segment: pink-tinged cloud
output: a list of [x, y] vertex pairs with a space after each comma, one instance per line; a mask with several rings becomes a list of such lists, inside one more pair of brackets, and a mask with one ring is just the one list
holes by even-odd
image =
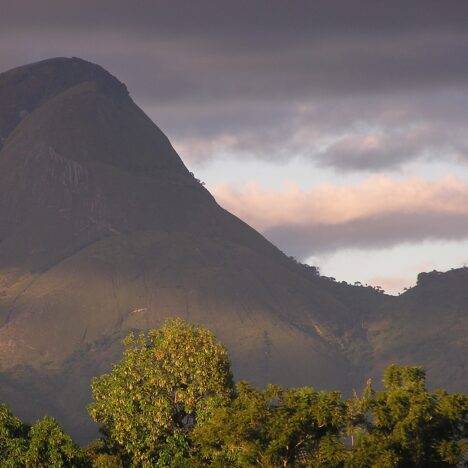
[[340, 186], [325, 184], [304, 191], [294, 184], [288, 183], [280, 190], [266, 189], [253, 182], [241, 188], [224, 185], [215, 187], [214, 194], [220, 204], [261, 231], [271, 240], [289, 253], [302, 258], [321, 252], [351, 247], [364, 248], [383, 247], [408, 242], [417, 242], [428, 239], [459, 239], [468, 238], [468, 183], [454, 177], [448, 177], [435, 181], [416, 179], [397, 180], [383, 176], [370, 178], [359, 184], [351, 186]]
[[386, 292], [392, 294], [396, 294], [402, 292], [406, 288], [414, 286], [414, 278], [403, 277], [397, 276], [376, 276], [369, 279], [368, 283], [374, 286], [380, 286]]

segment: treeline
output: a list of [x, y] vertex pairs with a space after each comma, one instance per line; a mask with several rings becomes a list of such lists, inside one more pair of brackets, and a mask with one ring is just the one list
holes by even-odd
[[60, 467], [65, 466], [114, 467], [194, 467], [203, 466], [232, 467], [433, 467], [456, 466], [464, 462], [468, 429], [468, 396], [463, 394], [450, 394], [444, 391], [429, 392], [426, 388], [424, 371], [417, 367], [390, 366], [384, 373], [383, 390], [375, 391], [369, 381], [361, 394], [344, 399], [339, 392], [316, 391], [309, 387], [287, 389], [272, 385], [260, 390], [245, 382], [234, 384], [228, 354], [210, 331], [175, 318], [165, 323], [161, 328], [127, 338], [123, 359], [108, 373], [92, 381], [93, 401], [89, 407], [90, 416], [100, 425], [101, 437], [84, 448], [78, 447], [53, 418], [46, 417], [29, 428], [4, 407], [0, 407], [0, 465], [8, 467]]

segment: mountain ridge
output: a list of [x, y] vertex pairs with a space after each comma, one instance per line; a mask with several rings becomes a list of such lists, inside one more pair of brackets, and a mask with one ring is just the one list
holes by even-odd
[[[348, 390], [362, 383], [365, 376], [379, 374], [383, 365], [393, 358], [403, 360], [416, 353], [406, 346], [400, 354], [392, 345], [399, 333], [386, 317], [399, 324], [417, 311], [404, 338], [408, 340], [425, 321], [418, 308], [420, 299], [413, 289], [396, 298], [365, 288], [334, 282], [295, 262], [245, 223], [223, 209], [187, 169], [165, 135], [132, 101], [125, 85], [98, 66], [79, 59], [58, 58], [26, 66], [0, 75], [0, 213], [0, 382], [0, 398], [9, 403], [20, 417], [30, 420], [47, 413], [59, 418], [68, 430], [83, 441], [94, 431], [85, 414], [91, 377], [105, 371], [119, 358], [121, 338], [130, 331], [156, 327], [168, 316], [178, 315], [211, 328], [230, 350], [236, 377], [248, 379], [260, 385], [271, 382]], [[450, 319], [454, 325], [465, 319], [464, 294], [442, 296], [438, 310], [457, 299], [461, 307], [451, 306]], [[445, 354], [453, 357], [464, 343], [459, 330], [448, 327]], [[443, 381], [445, 361], [425, 350], [430, 373], [436, 382]], [[454, 384], [466, 387], [463, 358], [456, 366]], [[428, 330], [424, 336], [429, 345], [438, 337]]]

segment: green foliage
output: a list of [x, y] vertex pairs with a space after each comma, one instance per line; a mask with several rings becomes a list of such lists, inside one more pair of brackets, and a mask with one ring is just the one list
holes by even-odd
[[309, 388], [290, 389], [286, 390], [271, 386], [261, 392], [244, 383], [237, 385], [237, 394], [231, 404], [215, 408], [210, 417], [200, 423], [194, 431], [193, 436], [199, 459], [205, 464], [220, 466], [312, 466], [335, 467], [368, 467], [455, 466], [463, 461], [464, 441], [467, 437], [468, 396], [460, 394], [449, 394], [443, 391], [427, 392], [424, 371], [417, 367], [390, 366], [384, 373], [384, 390], [375, 392], [369, 384], [360, 398], [356, 395], [344, 402], [337, 392], [316, 392]]
[[0, 458], [2, 466], [7, 467], [22, 466], [28, 443], [28, 432], [29, 428], [13, 415], [5, 405], [0, 405]]
[[164, 444], [161, 445], [159, 452], [158, 459], [155, 466], [158, 467], [162, 467], [183, 468], [187, 466], [187, 461], [189, 458], [189, 452], [190, 448], [188, 439], [182, 431], [176, 430], [173, 434], [167, 437]]
[[125, 342], [126, 347], [122, 361], [115, 366], [111, 372], [93, 381], [92, 390], [94, 401], [89, 410], [94, 420], [100, 424], [107, 435], [129, 455], [134, 465], [152, 466], [166, 463], [168, 452], [175, 458], [185, 456], [188, 442], [187, 435], [196, 420], [198, 413], [203, 414], [214, 399], [228, 400], [232, 391], [232, 377], [228, 355], [225, 349], [207, 329], [188, 324], [179, 318], [167, 322], [160, 328], [138, 336], [130, 335]]
[[30, 430], [29, 437], [29, 446], [25, 456], [26, 466], [41, 467], [52, 467], [57, 468], [61, 467], [80, 466], [84, 465], [85, 461], [85, 456], [83, 452], [63, 430], [53, 418], [45, 417], [33, 425]]
[[400, 367], [392, 364], [384, 373], [384, 391], [374, 392], [370, 386], [366, 390], [362, 399], [363, 410], [368, 413], [368, 424], [358, 432], [355, 444], [349, 458], [352, 466], [455, 466], [462, 461], [464, 448], [463, 441], [468, 435], [468, 396], [460, 394], [449, 394], [443, 391], [427, 392], [424, 371], [417, 367]]
[[108, 438], [101, 438], [93, 441], [86, 447], [85, 452], [86, 457], [90, 465], [94, 468], [122, 468], [128, 463], [125, 463], [123, 454], [119, 453], [117, 449], [111, 444]]
[[4, 406], [0, 406], [0, 466], [25, 468], [40, 467], [93, 467], [107, 468], [142, 467], [177, 468], [210, 466], [219, 467], [305, 467], [360, 468], [455, 467], [466, 461], [466, 441], [468, 437], [468, 395], [450, 394], [444, 391], [428, 392], [423, 368], [391, 365], [384, 373], [382, 390], [375, 391], [369, 382], [363, 393], [344, 400], [339, 392], [316, 391], [309, 387], [285, 389], [272, 384], [261, 390], [245, 382], [239, 382], [234, 390], [227, 352], [206, 329], [176, 319], [166, 322], [160, 329], [128, 338], [123, 358], [110, 373], [94, 380], [92, 386], [94, 400], [89, 412], [101, 426], [102, 437], [82, 451], [52, 418], [46, 417], [28, 428]]
[[199, 450], [201, 459], [204, 463], [222, 466], [287, 466], [293, 464], [297, 466], [308, 463], [332, 462], [344, 448], [338, 437], [345, 424], [345, 404], [337, 392], [317, 392], [310, 388], [282, 389], [276, 386], [269, 386], [263, 391], [256, 390], [248, 384], [242, 382], [237, 385], [236, 396], [231, 404], [215, 409], [210, 417], [198, 425], [193, 434], [195, 444]]
[[92, 468], [121, 468], [124, 466], [121, 459], [118, 455], [114, 455], [108, 454], [102, 453], [104, 454], [99, 454], [93, 458], [92, 463]]

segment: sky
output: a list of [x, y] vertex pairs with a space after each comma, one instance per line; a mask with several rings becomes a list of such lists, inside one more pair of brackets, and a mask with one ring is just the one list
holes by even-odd
[[190, 170], [205, 183], [221, 205], [245, 220], [288, 254], [305, 263], [317, 265], [323, 274], [351, 282], [378, 285], [393, 295], [415, 284], [417, 272], [463, 266], [468, 260], [468, 8], [467, 0], [306, 0], [164, 0], [75, 0], [0, 0], [0, 71], [54, 56], [76, 56], [98, 63], [126, 83], [134, 100], [166, 133]]

